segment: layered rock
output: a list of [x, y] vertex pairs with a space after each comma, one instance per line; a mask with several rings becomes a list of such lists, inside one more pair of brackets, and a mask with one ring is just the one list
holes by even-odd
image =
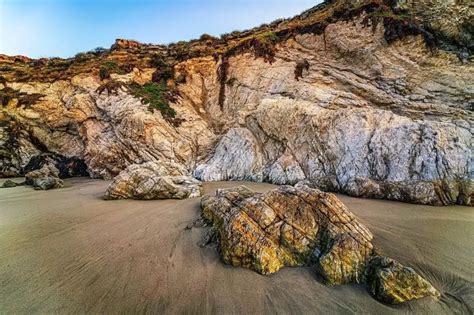
[[274, 273], [284, 266], [293, 266], [314, 265], [327, 284], [367, 283], [370, 291], [376, 298], [387, 303], [395, 304], [428, 296], [438, 297], [439, 293], [435, 288], [412, 269], [388, 258], [376, 256], [371, 242], [373, 237], [370, 231], [332, 194], [322, 192], [304, 185], [299, 185], [298, 189], [287, 185], [265, 193], [256, 193], [243, 186], [227, 189], [220, 189], [215, 194], [203, 197], [201, 203], [203, 218], [210, 223], [217, 238], [222, 259], [225, 263], [252, 269], [262, 274]]
[[130, 165], [115, 178], [106, 191], [104, 198], [109, 200], [116, 199], [139, 199], [143, 200], [166, 199], [180, 199], [201, 197], [201, 182], [189, 176], [186, 176], [186, 171], [181, 165], [169, 162], [146, 162], [148, 163]]
[[[305, 179], [321, 189], [363, 197], [380, 198], [435, 205], [460, 204], [472, 205], [473, 185], [472, 139], [474, 70], [467, 38], [471, 35], [472, 7], [462, 2], [442, 1], [387, 1], [391, 5], [384, 5], [379, 1], [354, 1], [338, 0], [326, 2], [296, 17], [219, 40], [204, 39], [183, 45], [157, 46], [119, 39], [113, 49], [85, 61], [49, 60], [51, 64], [67, 65], [63, 72], [52, 66], [36, 67], [41, 62], [4, 57], [0, 62], [15, 71], [1, 70], [0, 91], [10, 88], [16, 91], [17, 98], [5, 98], [0, 117], [0, 176], [19, 176], [32, 157], [45, 151], [85, 161], [92, 177], [112, 178], [130, 165], [153, 161], [176, 161], [201, 180], [250, 180], [292, 185]], [[177, 116], [171, 119], [158, 111], [153, 111], [126, 87], [131, 84], [144, 85], [153, 81], [164, 80], [177, 94], [168, 104]], [[111, 63], [117, 69], [104, 82], [98, 71]], [[29, 72], [29, 80], [17, 75]], [[436, 11], [442, 15], [441, 21], [436, 19]], [[406, 8], [408, 12], [400, 12], [398, 8]], [[412, 13], [417, 18], [407, 19]]]
[[[297, 189], [290, 186], [283, 186], [276, 190], [261, 194], [256, 193], [243, 186], [236, 188], [218, 190], [215, 196], [209, 195], [204, 197], [201, 202], [203, 217], [214, 225], [218, 230], [222, 255], [225, 262], [233, 265], [251, 268], [263, 274], [276, 273], [281, 267], [304, 265], [313, 259], [319, 260], [322, 273], [330, 283], [349, 283], [354, 278], [355, 282], [361, 281], [366, 259], [371, 253], [373, 248], [370, 242], [373, 236], [364, 226], [360, 224], [341, 202], [333, 195], [303, 186]], [[344, 258], [352, 249], [356, 250], [351, 254], [354, 259], [350, 260]], [[350, 248], [345, 252], [340, 252], [341, 247]], [[346, 246], [347, 243], [355, 246]]]
[[[237, 132], [231, 128], [223, 137], [213, 154], [198, 167], [195, 176], [203, 181], [222, 178], [239, 179], [244, 171], [248, 178], [259, 178], [277, 184], [291, 184], [302, 179], [308, 179], [323, 190], [342, 192], [351, 195], [437, 205], [455, 204], [472, 204], [472, 112], [470, 108], [473, 94], [466, 82], [472, 82], [473, 68], [461, 65], [446, 54], [433, 55], [419, 46], [420, 41], [407, 41], [387, 47], [374, 39], [370, 30], [337, 23], [327, 27], [325, 39], [306, 35], [297, 38], [280, 49], [282, 61], [278, 57], [271, 68], [261, 60], [249, 60], [244, 57], [231, 59], [230, 74], [235, 81], [227, 93], [233, 97], [225, 104], [225, 112], [234, 117], [240, 126]], [[310, 69], [299, 82], [291, 78], [295, 65], [301, 57], [309, 60]], [[212, 157], [225, 155], [232, 152], [233, 164], [242, 168], [227, 168], [224, 160]], [[246, 164], [249, 157], [263, 157], [258, 162], [261, 168], [249, 168]], [[248, 139], [253, 139], [257, 146], [237, 146], [242, 140], [242, 133]], [[255, 147], [254, 152], [249, 152], [250, 147]]]

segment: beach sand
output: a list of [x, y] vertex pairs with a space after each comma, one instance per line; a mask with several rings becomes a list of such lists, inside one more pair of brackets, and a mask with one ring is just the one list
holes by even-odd
[[[439, 302], [429, 298], [394, 307], [382, 304], [372, 298], [363, 285], [325, 286], [310, 268], [285, 268], [272, 276], [262, 276], [250, 270], [226, 266], [220, 260], [215, 248], [198, 246], [206, 232], [205, 228], [184, 229], [200, 215], [199, 199], [155, 201], [105, 201], [101, 198], [109, 182], [89, 179], [68, 179], [65, 188], [48, 191], [36, 191], [27, 186], [0, 190], [0, 313], [184, 313], [188, 314], [309, 313], [315, 314], [354, 313], [388, 314], [395, 313], [439, 314], [460, 313], [471, 314], [474, 310], [474, 208], [454, 206], [441, 208], [338, 196], [375, 235], [375, 245], [385, 254], [415, 268], [444, 294]], [[204, 183], [206, 194], [220, 188], [236, 186], [241, 183]], [[261, 192], [275, 187], [267, 184], [245, 183], [250, 188]]]

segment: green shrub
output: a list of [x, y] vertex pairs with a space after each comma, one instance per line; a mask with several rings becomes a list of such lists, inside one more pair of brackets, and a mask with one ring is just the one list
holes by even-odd
[[104, 67], [101, 67], [99, 71], [99, 76], [102, 81], [110, 78], [110, 73], [108, 69]]
[[165, 61], [161, 55], [155, 54], [153, 55], [152, 55], [149, 62], [149, 66], [155, 68], [160, 68], [168, 66], [168, 65]]
[[74, 59], [79, 62], [83, 62], [91, 59], [95, 56], [93, 54], [86, 52], [80, 52], [75, 55]]
[[173, 119], [176, 115], [176, 111], [171, 107], [168, 102], [175, 101], [176, 98], [173, 92], [169, 91], [164, 80], [160, 83], [148, 83], [142, 86], [138, 84], [134, 83], [130, 84], [129, 87], [131, 94], [141, 99], [142, 103], [149, 106], [150, 111], [159, 110], [165, 119]]

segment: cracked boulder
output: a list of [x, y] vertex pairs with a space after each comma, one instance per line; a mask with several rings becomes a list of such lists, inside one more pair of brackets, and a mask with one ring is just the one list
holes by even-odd
[[148, 162], [143, 164], [134, 164], [128, 167], [116, 177], [106, 191], [104, 198], [108, 200], [121, 199], [137, 199], [144, 200], [167, 199], [181, 199], [201, 197], [201, 182], [191, 177], [186, 175], [186, 170], [179, 164], [167, 162]]
[[[215, 195], [205, 196], [201, 202], [204, 218], [212, 223], [217, 230], [224, 261], [235, 266], [251, 268], [262, 274], [269, 274], [277, 271], [284, 266], [303, 266], [314, 260], [321, 260], [323, 274], [330, 283], [342, 283], [351, 282], [355, 273], [363, 273], [365, 260], [372, 253], [372, 235], [334, 195], [306, 187], [296, 188], [287, 185], [260, 195], [243, 186], [237, 188], [218, 190]], [[346, 248], [353, 260], [347, 261], [340, 249], [350, 243], [351, 247]], [[325, 267], [325, 256], [331, 256], [334, 268]]]
[[[391, 264], [378, 263], [371, 243], [373, 236], [335, 195], [310, 188], [302, 183], [295, 187], [285, 186], [263, 193], [257, 193], [244, 186], [217, 190], [216, 194], [204, 196], [201, 201], [202, 217], [212, 225], [211, 232], [215, 234], [223, 261], [228, 264], [252, 269], [264, 275], [271, 274], [286, 266], [313, 266], [327, 284], [368, 283], [370, 291], [377, 299], [389, 303], [397, 303], [426, 296], [438, 296], [436, 290], [412, 269], [398, 264], [393, 269]], [[397, 285], [400, 292], [410, 292], [405, 294], [401, 293], [402, 298], [394, 297]]]

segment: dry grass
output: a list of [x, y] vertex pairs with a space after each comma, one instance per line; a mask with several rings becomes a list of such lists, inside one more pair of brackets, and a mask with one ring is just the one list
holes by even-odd
[[246, 52], [253, 53], [256, 58], [261, 58], [270, 63], [275, 60], [276, 48], [278, 43], [283, 42], [299, 34], [323, 34], [329, 24], [341, 21], [349, 21], [364, 13], [368, 16], [367, 25], [373, 26], [383, 23], [385, 30], [385, 37], [389, 43], [405, 36], [416, 35], [423, 35], [428, 46], [433, 47], [436, 43], [434, 36], [415, 21], [406, 16], [405, 12], [395, 10], [391, 5], [393, 1], [387, 0], [366, 0], [359, 4], [345, 0], [330, 0], [293, 18], [280, 20], [245, 31], [235, 31], [218, 38], [205, 34], [199, 39], [171, 44], [167, 46], [135, 43], [133, 47], [114, 45], [114, 49], [104, 49], [83, 53], [79, 53], [76, 57], [68, 59], [55, 58], [32, 60], [25, 58], [0, 58], [0, 75], [11, 81], [28, 81], [51, 82], [62, 79], [67, 79], [81, 73], [99, 72], [102, 67], [106, 68], [109, 73], [128, 73], [135, 67], [140, 68], [155, 67], [157, 71], [154, 77], [154, 81], [158, 82], [162, 79], [172, 79], [172, 72], [175, 65], [180, 62], [195, 57], [214, 56], [217, 63], [221, 56], [225, 58]]

